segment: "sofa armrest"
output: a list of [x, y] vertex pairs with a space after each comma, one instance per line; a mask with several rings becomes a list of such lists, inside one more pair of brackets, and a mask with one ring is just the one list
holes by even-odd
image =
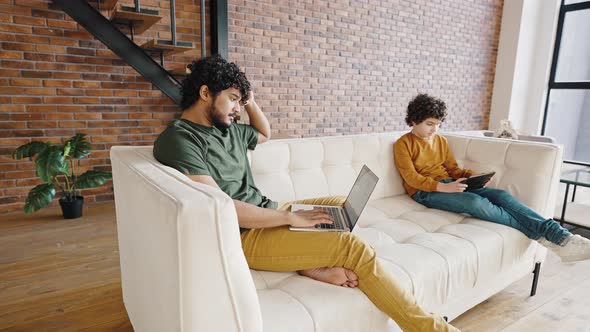
[[242, 251], [236, 212], [233, 202], [226, 194], [214, 188], [192, 181], [172, 168], [164, 166], [155, 161], [150, 148], [124, 147], [112, 147], [111, 152], [119, 244], [123, 298], [131, 321], [136, 331], [231, 331], [235, 330], [262, 331], [262, 321], [258, 299], [252, 278]]
[[547, 143], [458, 135], [454, 133], [446, 133], [450, 147], [461, 167], [469, 168], [479, 172], [492, 171], [497, 172], [492, 181], [491, 186], [505, 190], [545, 217], [552, 217], [558, 190], [563, 154], [563, 149], [561, 145]]

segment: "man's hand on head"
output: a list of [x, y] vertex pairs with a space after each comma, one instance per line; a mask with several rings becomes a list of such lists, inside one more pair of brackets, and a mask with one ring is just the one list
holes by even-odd
[[333, 220], [328, 213], [322, 210], [318, 209], [314, 209], [312, 210], [301, 210], [289, 213], [288, 221], [289, 225], [297, 227], [313, 227], [318, 224], [324, 223], [328, 224], [332, 224]]
[[259, 133], [258, 138], [257, 144], [261, 144], [266, 142], [270, 139], [271, 135], [271, 129], [268, 120], [261, 110], [257, 104], [254, 99], [254, 93], [250, 90], [247, 100], [242, 104], [247, 112], [250, 122], [250, 126], [254, 127]]
[[254, 99], [254, 95], [253, 91], [250, 91], [246, 100], [244, 101], [243, 101], [242, 105], [245, 106], [249, 105], [251, 103], [255, 103]]

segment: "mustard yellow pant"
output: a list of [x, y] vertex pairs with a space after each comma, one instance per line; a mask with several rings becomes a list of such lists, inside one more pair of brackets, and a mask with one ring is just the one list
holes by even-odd
[[[390, 317], [405, 331], [425, 332], [430, 331], [460, 331], [444, 321], [442, 317], [425, 312], [417, 303], [413, 295], [398, 285], [397, 281], [383, 269], [377, 258], [375, 251], [362, 240], [349, 232], [301, 232], [289, 231], [288, 226], [271, 228], [251, 229], [241, 234], [242, 244], [245, 255], [250, 268], [260, 270], [289, 272], [321, 267], [342, 267], [353, 271], [358, 275], [359, 287], [376, 306]], [[346, 197], [334, 196], [279, 204], [279, 210], [289, 210], [292, 204], [342, 205]]]

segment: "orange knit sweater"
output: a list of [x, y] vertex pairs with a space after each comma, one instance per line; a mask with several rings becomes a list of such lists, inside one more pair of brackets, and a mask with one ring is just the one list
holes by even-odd
[[473, 170], [459, 168], [459, 167], [448, 145], [447, 139], [439, 135], [435, 135], [429, 139], [423, 139], [410, 132], [398, 139], [394, 145], [394, 158], [395, 164], [403, 180], [403, 184], [407, 193], [411, 196], [418, 190], [429, 192], [436, 191], [436, 187], [439, 181], [446, 179], [455, 179], [472, 176]]

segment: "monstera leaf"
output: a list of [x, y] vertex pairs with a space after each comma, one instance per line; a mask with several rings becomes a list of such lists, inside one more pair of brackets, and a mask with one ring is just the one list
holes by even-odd
[[90, 153], [91, 146], [90, 142], [86, 138], [86, 134], [77, 134], [65, 142], [64, 152], [64, 156], [70, 156], [76, 159], [80, 159], [86, 156]]
[[56, 195], [56, 190], [54, 185], [50, 183], [46, 183], [35, 186], [29, 193], [25, 201], [24, 210], [27, 215], [42, 208], [48, 205]]
[[91, 147], [90, 143], [86, 138], [86, 134], [76, 134], [60, 146], [54, 145], [50, 142], [31, 142], [18, 147], [12, 154], [13, 159], [31, 158], [35, 157], [34, 161], [37, 175], [45, 183], [32, 188], [26, 199], [24, 209], [27, 214], [38, 210], [43, 207], [47, 206], [56, 195], [56, 190], [59, 188], [66, 199], [75, 199], [79, 189], [92, 188], [102, 185], [112, 177], [111, 173], [106, 171], [90, 170], [79, 176], [75, 174], [75, 167], [74, 159], [81, 159], [89, 155]]
[[33, 141], [27, 144], [23, 145], [19, 147], [13, 152], [12, 156], [14, 159], [31, 158], [35, 155], [41, 152], [51, 145], [49, 143]]
[[112, 178], [112, 174], [110, 172], [95, 170], [89, 170], [77, 177], [75, 183], [75, 187], [79, 189], [91, 188], [99, 186], [104, 184], [108, 180]]
[[41, 151], [35, 161], [37, 174], [44, 182], [51, 183], [56, 176], [61, 173], [65, 173], [69, 171], [69, 169], [64, 157], [61, 149], [56, 146], [51, 145], [42, 151]]

